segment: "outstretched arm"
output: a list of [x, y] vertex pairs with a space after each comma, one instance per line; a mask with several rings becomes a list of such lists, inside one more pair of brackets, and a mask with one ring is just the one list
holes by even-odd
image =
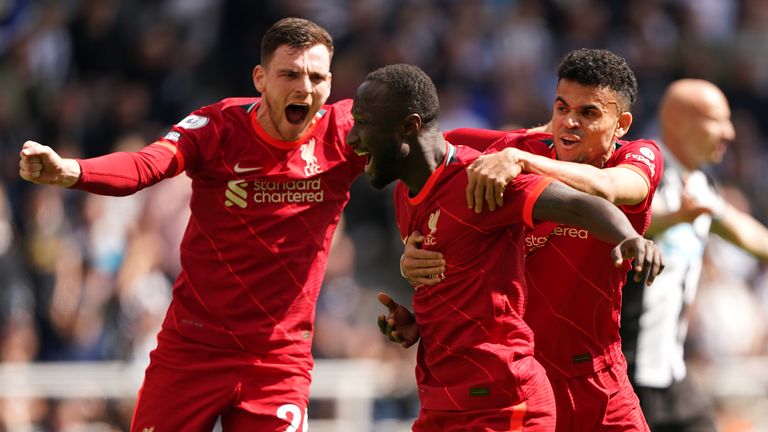
[[713, 208], [699, 204], [700, 203], [683, 189], [680, 199], [680, 207], [675, 210], [670, 210], [664, 201], [659, 199], [654, 199], [652, 203], [652, 218], [646, 233], [647, 236], [654, 237], [670, 228], [670, 227], [680, 223], [690, 223], [699, 216], [706, 213], [714, 213]]
[[625, 259], [634, 258], [634, 268], [637, 273], [636, 280], [641, 280], [647, 273], [647, 283], [651, 284], [656, 275], [663, 269], [663, 261], [660, 252], [650, 240], [645, 239], [637, 233], [623, 213], [615, 206], [606, 200], [577, 191], [559, 182], [553, 182], [543, 190], [533, 208], [533, 218], [541, 220], [545, 220], [584, 228], [600, 240], [617, 246], [610, 253], [616, 267], [620, 266]]
[[61, 157], [51, 148], [32, 141], [27, 141], [20, 152], [19, 173], [23, 179], [40, 184], [74, 188], [103, 195], [120, 196], [128, 195], [162, 180], [177, 175], [180, 171], [182, 158], [174, 148], [160, 141], [152, 144], [137, 152], [118, 152], [94, 158], [78, 160]]
[[730, 242], [738, 246], [763, 261], [768, 261], [768, 229], [758, 221], [748, 214], [728, 205], [725, 211], [720, 219], [713, 219], [711, 227], [711, 232], [719, 235]]
[[496, 153], [481, 156], [468, 168], [469, 182], [467, 189], [468, 206], [480, 213], [486, 201], [490, 210], [494, 210], [496, 206], [503, 206], [503, 193], [507, 184], [521, 172], [538, 174], [554, 178], [580, 191], [604, 198], [616, 205], [632, 205], [642, 202], [647, 196], [649, 192], [648, 182], [644, 175], [632, 169], [620, 166], [601, 169], [587, 164], [561, 161], [530, 153], [516, 148], [510, 147]]

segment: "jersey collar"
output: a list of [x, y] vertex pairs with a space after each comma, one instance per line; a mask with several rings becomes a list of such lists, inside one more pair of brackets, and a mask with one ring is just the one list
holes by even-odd
[[420, 204], [429, 194], [440, 177], [445, 167], [454, 159], [457, 150], [456, 147], [451, 144], [447, 141], [445, 141], [446, 147], [445, 156], [443, 161], [430, 176], [421, 190], [415, 197], [408, 197], [409, 203], [414, 206]]
[[267, 143], [275, 147], [283, 149], [295, 149], [305, 142], [308, 137], [314, 130], [322, 113], [320, 111], [315, 115], [311, 123], [303, 135], [294, 141], [286, 141], [275, 138], [268, 134], [257, 120], [256, 115], [260, 103], [257, 103], [250, 111], [250, 118], [252, 127], [257, 136]]

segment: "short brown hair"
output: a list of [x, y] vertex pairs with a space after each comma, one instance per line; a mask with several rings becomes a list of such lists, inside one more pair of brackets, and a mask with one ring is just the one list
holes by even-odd
[[621, 99], [623, 111], [628, 111], [637, 99], [638, 87], [635, 75], [625, 59], [608, 50], [602, 49], [591, 49], [583, 48], [572, 51], [565, 56], [558, 68], [558, 81], [563, 79], [573, 81], [582, 85], [608, 88], [616, 92]]
[[285, 45], [295, 48], [308, 48], [318, 44], [326, 46], [332, 56], [334, 51], [334, 47], [332, 38], [326, 30], [314, 22], [304, 19], [291, 17], [279, 20], [268, 29], [262, 40], [261, 47], [261, 64], [266, 65], [269, 61], [276, 50], [281, 46]]

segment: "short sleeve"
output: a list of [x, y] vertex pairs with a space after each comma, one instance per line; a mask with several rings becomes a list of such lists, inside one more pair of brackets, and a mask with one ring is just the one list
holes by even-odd
[[504, 205], [494, 211], [487, 211], [488, 219], [487, 217], [488, 228], [496, 228], [513, 223], [524, 223], [532, 228], [535, 225], [533, 217], [533, 209], [536, 202], [543, 191], [555, 179], [535, 174], [519, 174], [507, 187], [504, 194]]
[[647, 183], [649, 192], [645, 200], [637, 204], [630, 206], [621, 206], [625, 211], [632, 212], [641, 211], [650, 205], [654, 194], [661, 180], [663, 172], [663, 156], [658, 146], [655, 142], [648, 140], [636, 140], [638, 141], [624, 142], [614, 155], [616, 167], [623, 167], [631, 169], [641, 175]]
[[223, 122], [221, 112], [213, 105], [196, 110], [174, 125], [168, 133], [158, 141], [173, 151], [177, 152], [181, 171], [194, 172], [201, 166], [201, 162], [212, 155], [221, 137], [221, 126]]

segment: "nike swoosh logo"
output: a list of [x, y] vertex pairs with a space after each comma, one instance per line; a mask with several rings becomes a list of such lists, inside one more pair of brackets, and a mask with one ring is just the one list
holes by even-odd
[[239, 162], [233, 167], [234, 172], [237, 173], [243, 173], [255, 171], [260, 170], [263, 168], [261, 167], [240, 167]]

